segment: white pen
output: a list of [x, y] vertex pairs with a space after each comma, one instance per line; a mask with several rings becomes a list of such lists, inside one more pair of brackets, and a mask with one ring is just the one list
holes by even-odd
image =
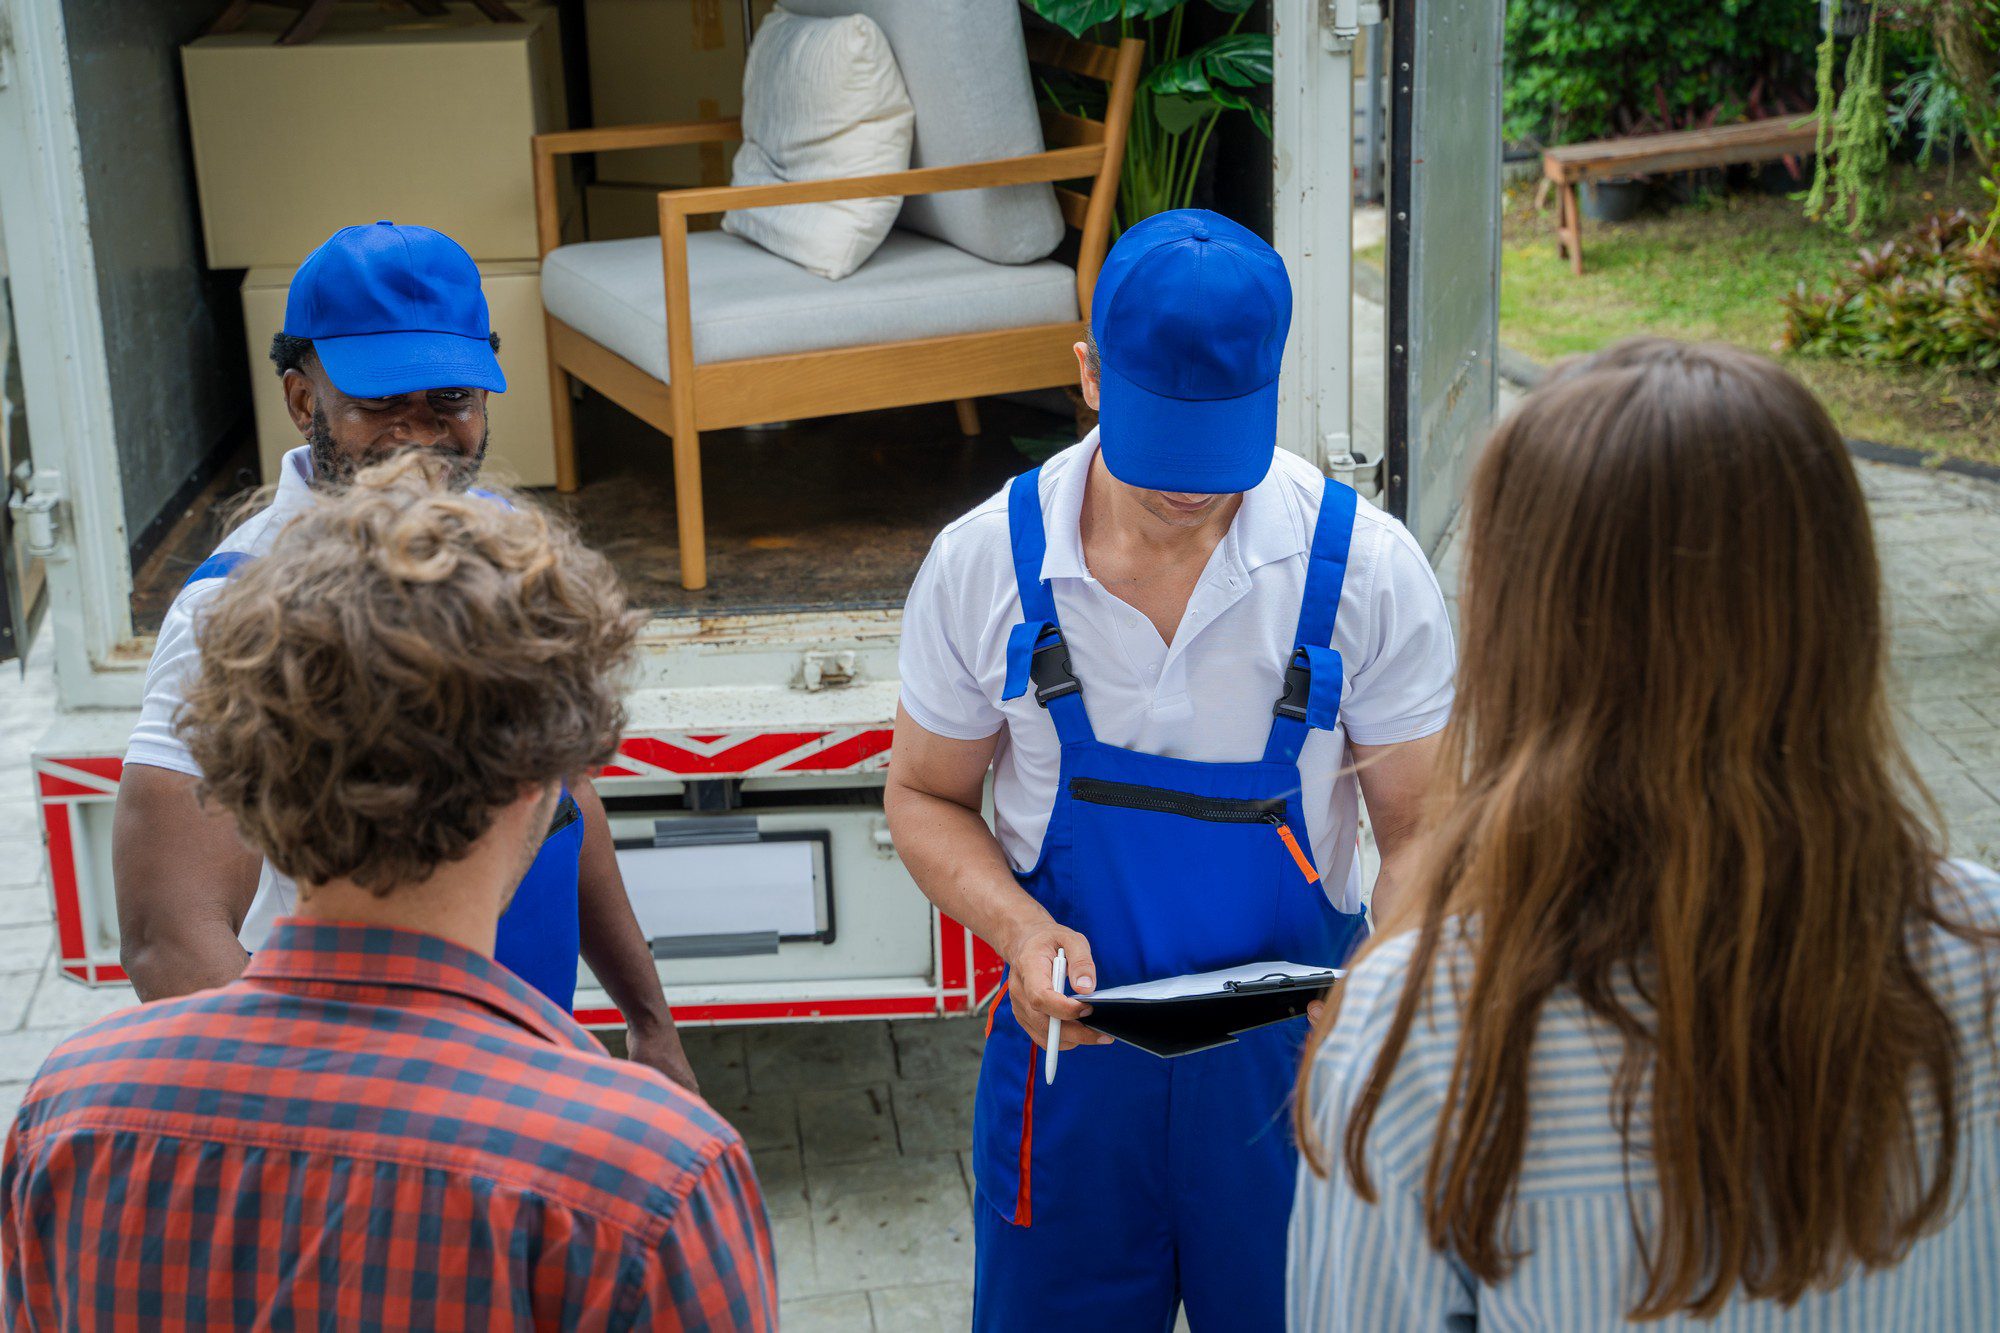
[[[1060, 1043], [1061, 1018], [1051, 1016], [1049, 1023], [1045, 1050], [1044, 1067], [1045, 1083], [1052, 1083], [1055, 1076]], [[1063, 949], [1059, 948], [1055, 957], [1052, 970], [1052, 986], [1058, 997], [1065, 993], [1066, 973], [1066, 955]]]

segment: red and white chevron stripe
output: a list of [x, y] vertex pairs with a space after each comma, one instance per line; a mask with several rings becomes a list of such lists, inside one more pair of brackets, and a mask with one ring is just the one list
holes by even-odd
[[599, 775], [607, 780], [651, 778], [727, 777], [836, 772], [861, 773], [886, 769], [892, 731], [877, 727], [845, 727], [820, 730], [775, 732], [741, 731], [626, 736], [621, 742], [617, 758]]
[[[109, 865], [96, 865], [82, 807], [115, 800], [123, 767], [121, 755], [37, 756], [33, 766], [44, 829], [62, 972], [85, 985], [125, 982], [106, 923], [98, 919], [109, 906]], [[893, 732], [883, 727], [840, 727], [806, 731], [674, 732], [626, 736], [599, 778], [614, 787], [626, 781], [872, 772], [886, 768]], [[677, 1020], [694, 1025], [897, 1017], [966, 1012], [992, 1002], [1000, 986], [1003, 964], [990, 948], [959, 923], [931, 908], [935, 964], [933, 988], [927, 993], [740, 1002], [676, 1006]], [[622, 1017], [613, 1009], [578, 1010], [578, 1020], [594, 1028], [622, 1026]], [[85, 878], [99, 882], [99, 892], [87, 892]]]

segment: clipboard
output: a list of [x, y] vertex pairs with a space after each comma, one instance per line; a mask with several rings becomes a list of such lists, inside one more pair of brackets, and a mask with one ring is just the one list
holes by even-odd
[[1232, 1044], [1239, 1034], [1304, 1015], [1309, 1005], [1346, 974], [1344, 969], [1314, 967], [1281, 961], [1268, 961], [1111, 988], [1085, 998], [1092, 1011], [1083, 1024], [1161, 1058], [1172, 1058]]

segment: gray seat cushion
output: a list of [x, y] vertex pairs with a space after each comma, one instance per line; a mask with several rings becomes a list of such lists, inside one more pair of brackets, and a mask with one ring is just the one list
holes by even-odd
[[[943, 166], [1034, 154], [1045, 148], [1027, 60], [1018, 0], [783, 0], [784, 7], [798, 14], [824, 17], [861, 13], [873, 20], [887, 37], [915, 110], [912, 167]], [[1062, 240], [1064, 225], [1051, 185], [1037, 184], [906, 198], [897, 226], [948, 241], [971, 254], [999, 263], [1022, 263], [1046, 257]]]
[[[688, 236], [694, 361], [704, 363], [1060, 322], [1079, 319], [1074, 270], [1052, 260], [1015, 265], [988, 263], [950, 245], [898, 228], [860, 269], [838, 282], [822, 278], [720, 230]], [[663, 381], [668, 380], [662, 259], [657, 237], [560, 246], [542, 261], [541, 292], [545, 308], [558, 319]]]

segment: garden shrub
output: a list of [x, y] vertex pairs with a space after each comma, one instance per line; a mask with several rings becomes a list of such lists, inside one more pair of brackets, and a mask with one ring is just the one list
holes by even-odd
[[1871, 362], [1931, 367], [1959, 367], [1987, 373], [2000, 372], [2000, 243], [1963, 209], [1924, 221], [1903, 238], [1861, 251], [1828, 293], [1810, 290], [1804, 285], [1783, 300], [1787, 316], [1782, 346], [1797, 352]]
[[1803, 0], [1509, 0], [1506, 21], [1505, 135], [1510, 142], [1532, 141], [1546, 145], [1673, 129], [1811, 108], [1818, 7]]

